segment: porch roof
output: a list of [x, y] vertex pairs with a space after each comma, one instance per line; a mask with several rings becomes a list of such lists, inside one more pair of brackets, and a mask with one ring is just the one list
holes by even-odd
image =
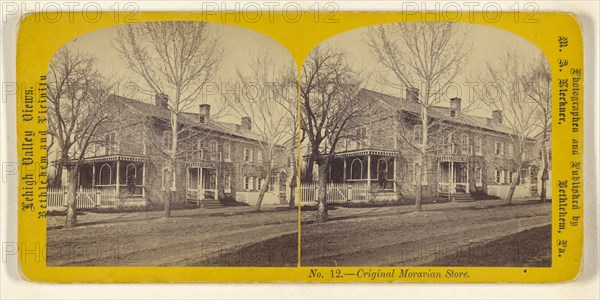
[[114, 155], [110, 155], [98, 156], [86, 158], [84, 159], [84, 163], [104, 162], [111, 161], [122, 161], [143, 162], [147, 162], [148, 158], [143, 156], [125, 155], [120, 154], [116, 154]]
[[470, 158], [466, 156], [452, 155], [439, 155], [438, 158], [440, 162], [466, 162], [470, 161]]
[[392, 157], [398, 157], [400, 156], [399, 152], [395, 151], [379, 149], [361, 149], [357, 150], [352, 150], [348, 151], [338, 152], [334, 154], [334, 157], [339, 157], [343, 158], [348, 157], [352, 157], [370, 155], [374, 155]]

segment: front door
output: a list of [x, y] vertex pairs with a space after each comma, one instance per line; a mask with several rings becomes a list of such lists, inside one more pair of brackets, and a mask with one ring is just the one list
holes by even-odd
[[213, 169], [203, 168], [202, 173], [201, 179], [202, 179], [201, 185], [201, 189], [203, 193], [204, 199], [217, 199], [217, 170]]

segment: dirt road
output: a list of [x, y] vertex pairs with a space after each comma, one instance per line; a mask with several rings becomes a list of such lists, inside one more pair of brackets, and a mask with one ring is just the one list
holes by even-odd
[[[485, 248], [486, 253], [475, 253], [482, 245], [501, 238], [534, 228], [542, 227], [551, 223], [551, 204], [538, 204], [518, 203], [512, 206], [503, 206], [500, 201], [478, 201], [480, 202], [435, 204], [425, 206], [422, 213], [411, 213], [412, 207], [404, 206], [372, 208], [339, 208], [330, 212], [331, 221], [325, 225], [312, 223], [313, 212], [302, 213], [304, 222], [301, 229], [301, 265], [306, 266], [368, 266], [430, 265], [439, 259], [462, 261], [464, 265], [471, 265], [477, 260], [493, 260], [500, 256], [511, 255], [515, 257], [504, 265], [527, 265], [536, 264], [537, 260], [527, 260], [530, 252], [539, 250], [539, 243], [525, 240], [492, 248]], [[551, 246], [549, 242], [542, 250], [551, 252]]]
[[[54, 217], [49, 220], [49, 229], [47, 233], [47, 260], [49, 265], [144, 266], [173, 266], [220, 265], [212, 259], [224, 253], [234, 252], [248, 245], [274, 239], [278, 237], [297, 234], [297, 212], [293, 210], [274, 210], [257, 213], [253, 212], [251, 207], [244, 208], [226, 208], [218, 210], [197, 209], [193, 210], [172, 211], [172, 219], [161, 219], [161, 212], [118, 214], [86, 214], [80, 218], [81, 226], [71, 229], [54, 229], [62, 218]], [[269, 243], [267, 251], [258, 254], [266, 257], [256, 257], [256, 253], [243, 253], [234, 261], [238, 265], [254, 266], [256, 261], [261, 261], [263, 265], [293, 266], [297, 265], [297, 243], [292, 239], [286, 239], [284, 243]]]

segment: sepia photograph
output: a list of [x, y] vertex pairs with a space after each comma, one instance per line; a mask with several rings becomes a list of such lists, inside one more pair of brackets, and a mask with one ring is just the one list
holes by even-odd
[[[540, 49], [518, 35], [488, 26], [463, 23], [429, 22], [405, 22], [358, 28], [329, 38], [314, 48], [303, 63], [300, 86], [301, 118], [300, 165], [301, 245], [301, 266], [435, 266], [552, 267], [551, 219], [552, 129], [551, 111], [552, 77], [548, 61]], [[433, 277], [441, 274], [424, 274]]]
[[48, 127], [48, 177], [47, 266], [298, 266], [298, 213], [294, 195], [297, 179], [297, 67], [287, 49], [268, 37], [248, 29], [231, 25], [190, 21], [162, 21], [130, 24], [105, 28], [80, 36], [66, 44], [56, 52], [48, 68], [47, 79]]

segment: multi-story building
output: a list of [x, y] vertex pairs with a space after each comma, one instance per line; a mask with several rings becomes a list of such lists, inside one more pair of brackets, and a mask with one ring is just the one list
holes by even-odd
[[[242, 117], [240, 124], [222, 122], [211, 118], [211, 107], [207, 104], [201, 104], [197, 113], [186, 112], [179, 115], [178, 149], [175, 172], [172, 183], [166, 180], [170, 163], [169, 155], [172, 144], [172, 132], [170, 124], [170, 111], [167, 107], [167, 99], [165, 95], [156, 95], [153, 104], [117, 96], [112, 96], [111, 102], [119, 106], [120, 112], [113, 122], [98, 130], [80, 171], [80, 186], [86, 188], [90, 187], [114, 192], [122, 205], [145, 205], [151, 203], [163, 202], [166, 196], [164, 192], [170, 183], [175, 190], [175, 201], [189, 201], [211, 205], [218, 204], [218, 200], [228, 199], [253, 204], [256, 200], [267, 175], [263, 155], [263, 141], [260, 135], [253, 131], [251, 117]], [[286, 203], [287, 153], [282, 146], [278, 148], [282, 155], [275, 155], [275, 159], [269, 185], [263, 203]]]
[[[527, 197], [531, 195], [531, 184], [535, 184], [537, 179], [532, 180], [531, 163], [525, 158], [525, 167], [518, 171], [514, 158], [515, 146], [511, 137], [511, 129], [504, 123], [502, 110], [493, 111], [490, 117], [471, 115], [461, 110], [461, 98], [449, 99], [449, 106], [431, 106], [428, 110], [430, 121], [429, 132], [427, 138], [426, 164], [422, 169], [422, 189], [424, 197], [451, 197], [457, 199], [475, 193], [485, 193], [502, 197], [506, 195], [513, 180], [517, 179], [516, 172], [522, 172], [514, 197]], [[417, 151], [423, 141], [421, 115], [421, 105], [418, 101], [418, 90], [408, 90], [404, 99], [364, 89], [357, 95], [370, 104], [368, 110], [350, 124], [343, 135], [347, 137], [339, 142], [329, 173], [330, 182], [355, 184], [355, 189], [366, 183], [368, 194], [360, 199], [378, 200], [388, 200], [414, 197], [419, 165]]]

